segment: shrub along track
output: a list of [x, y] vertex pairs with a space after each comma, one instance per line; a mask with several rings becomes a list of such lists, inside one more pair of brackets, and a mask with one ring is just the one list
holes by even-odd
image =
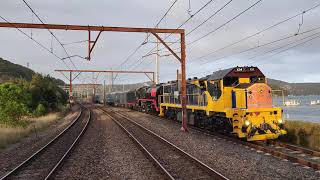
[[52, 140], [18, 166], [1, 178], [2, 179], [47, 179], [51, 177], [55, 172], [81, 136], [86, 129], [89, 122], [91, 118], [91, 110], [85, 107], [82, 107], [81, 112], [77, 118], [65, 129]]
[[[261, 151], [274, 156], [277, 157], [290, 161], [294, 163], [300, 164], [306, 167], [309, 167], [319, 171], [320, 169], [320, 152], [318, 151], [313, 150], [297, 146], [284, 143], [277, 141], [271, 141], [271, 144], [262, 143], [258, 142], [252, 142], [244, 141], [227, 134], [215, 132], [201, 128], [189, 125], [189, 128], [193, 128], [192, 129], [200, 132], [210, 136], [218, 137], [252, 148], [256, 149], [259, 153]], [[156, 116], [155, 117], [155, 118], [163, 120], [168, 118], [164, 118]], [[181, 123], [181, 122], [174, 120], [173, 121], [177, 123]], [[133, 112], [133, 110], [130, 111]]]
[[163, 170], [164, 174], [170, 179], [228, 179], [222, 175], [203, 163], [170, 142], [161, 137], [153, 132], [138, 124], [129, 118], [111, 110], [110, 111], [100, 108], [102, 110], [113, 120], [127, 133], [131, 136], [134, 141], [139, 144], [141, 148], [145, 151], [158, 167]]

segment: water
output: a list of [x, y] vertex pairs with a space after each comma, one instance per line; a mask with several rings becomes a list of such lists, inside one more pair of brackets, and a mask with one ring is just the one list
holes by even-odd
[[[301, 104], [297, 106], [282, 106], [283, 110], [283, 118], [289, 120], [297, 120], [313, 122], [319, 122], [320, 124], [320, 105], [310, 105], [310, 102], [316, 100], [320, 100], [320, 96], [287, 96], [289, 97], [285, 97], [285, 101], [291, 100], [295, 100], [299, 102]], [[282, 104], [279, 102], [282, 102], [281, 98], [274, 98], [276, 104]]]

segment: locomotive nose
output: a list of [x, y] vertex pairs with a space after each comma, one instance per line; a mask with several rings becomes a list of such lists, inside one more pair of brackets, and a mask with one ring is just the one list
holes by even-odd
[[272, 106], [272, 99], [271, 88], [266, 84], [260, 83], [256, 83], [247, 88], [248, 95], [247, 96], [247, 107], [248, 109], [253, 108], [271, 108]]

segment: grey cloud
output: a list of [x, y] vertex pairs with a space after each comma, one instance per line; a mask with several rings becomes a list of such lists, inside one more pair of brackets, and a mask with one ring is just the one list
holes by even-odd
[[[131, 1], [126, 0], [108, 1], [100, 1], [96, 0], [88, 1], [71, 0], [67, 1], [57, 0], [53, 1], [28, 1], [32, 6], [47, 23], [117, 26], [153, 27], [174, 0], [156, 1], [139, 0]], [[196, 58], [260, 30], [290, 16], [314, 6], [319, 1], [313, 0], [269, 0], [262, 3], [222, 29], [193, 45], [187, 47], [187, 60], [192, 61]], [[309, 43], [273, 57], [267, 60], [259, 60], [253, 65], [258, 65], [267, 75], [273, 78], [294, 82], [319, 81], [320, 74], [317, 69], [320, 64], [319, 39]], [[44, 73], [52, 73], [55, 77], [64, 78], [52, 70], [61, 69], [65, 68], [63, 63], [41, 49], [35, 44], [15, 30], [11, 29], [0, 29], [0, 41], [5, 43], [0, 43], [0, 56], [23, 65], [29, 62], [34, 70]], [[267, 47], [260, 50], [202, 65], [202, 63], [255, 46], [259, 43], [263, 43], [296, 33], [301, 16], [274, 29], [219, 53], [214, 56], [210, 56], [201, 61], [195, 61], [192, 66], [188, 66], [187, 71], [191, 73], [195, 72], [197, 76], [205, 75], [204, 71], [213, 71], [220, 68], [241, 65], [245, 65], [249, 62], [248, 58], [260, 52], [264, 52], [277, 46]], [[102, 35], [94, 51], [92, 63], [78, 58], [72, 59], [80, 69], [108, 69], [120, 64], [126, 59], [146, 36], [146, 34], [112, 33], [107, 32]], [[228, 7], [198, 30], [187, 36], [187, 43], [214, 29], [239, 12], [255, 2], [254, 0], [239, 0], [231, 3]], [[0, 15], [17, 22], [32, 22], [31, 13], [20, 0], [3, 0], [0, 4]], [[166, 28], [175, 28], [190, 16], [187, 14], [188, 0], [179, 0], [177, 4], [159, 27]], [[228, 0], [216, 0], [184, 26], [187, 32], [200, 23]], [[175, 78], [176, 69], [180, 66], [173, 57], [161, 57], [161, 80], [165, 81]], [[62, 42], [71, 42], [87, 39], [87, 32], [77, 32], [53, 31]], [[305, 15], [301, 32], [320, 25], [319, 20], [320, 8]], [[66, 46], [70, 53], [86, 56], [87, 50], [87, 44]], [[35, 38], [50, 47], [50, 37], [46, 31], [34, 31]], [[126, 66], [132, 65], [154, 45], [147, 44], [136, 53]], [[154, 55], [143, 60], [142, 67], [148, 70], [154, 70], [154, 64], [150, 62], [154, 59]], [[192, 13], [205, 4], [208, 0], [192, 1]], [[145, 81], [144, 77], [133, 75], [131, 80], [119, 81], [119, 83]], [[55, 51], [60, 57], [65, 57], [64, 51], [55, 43]], [[176, 38], [168, 38], [167, 41], [172, 41]], [[89, 81], [90, 75], [85, 75]], [[155, 41], [151, 37], [149, 41]], [[30, 29], [25, 31], [30, 33]]]

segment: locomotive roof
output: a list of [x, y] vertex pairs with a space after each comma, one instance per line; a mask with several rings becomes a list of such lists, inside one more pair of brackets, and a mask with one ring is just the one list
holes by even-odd
[[247, 67], [235, 67], [222, 70], [216, 71], [209, 75], [203, 78], [200, 79], [205, 80], [219, 80], [224, 78], [228, 76], [233, 77], [242, 77], [259, 76], [263, 76], [264, 78], [264, 74], [256, 67], [249, 67], [245, 66]]

